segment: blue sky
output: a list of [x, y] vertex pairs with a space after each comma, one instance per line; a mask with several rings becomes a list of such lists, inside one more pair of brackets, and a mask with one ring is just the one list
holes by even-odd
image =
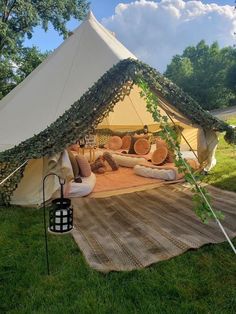
[[[34, 45], [40, 48], [42, 51], [55, 49], [59, 45], [61, 44], [63, 40], [62, 36], [59, 36], [57, 32], [56, 33], [51, 26], [47, 32], [43, 31], [40, 27], [37, 27], [34, 32], [33, 38], [31, 40], [25, 39], [25, 46], [32, 46]], [[133, 1], [127, 0], [120, 1], [116, 0], [90, 0], [92, 10], [94, 14], [99, 21], [103, 18], [109, 17], [114, 13], [116, 5], [120, 3], [129, 3]], [[68, 24], [69, 29], [72, 30], [78, 26], [79, 22], [75, 20], [71, 20]]]
[[[40, 50], [44, 51], [48, 50], [52, 50], [59, 46], [63, 40], [62, 36], [59, 36], [57, 32], [56, 33], [51, 26], [48, 31], [44, 32], [40, 27], [37, 27], [34, 32], [33, 38], [30, 40], [25, 39], [25, 46], [34, 46], [32, 45], [38, 46]], [[97, 19], [100, 20], [103, 18], [106, 18], [114, 14], [116, 5], [122, 2], [123, 3], [128, 3], [133, 2], [130, 0], [90, 0], [91, 8]], [[234, 0], [210, 0], [208, 1], [201, 1], [204, 3], [216, 3], [219, 5], [229, 4], [230, 5], [234, 5]], [[73, 20], [67, 24], [71, 30], [78, 26], [78, 21]]]

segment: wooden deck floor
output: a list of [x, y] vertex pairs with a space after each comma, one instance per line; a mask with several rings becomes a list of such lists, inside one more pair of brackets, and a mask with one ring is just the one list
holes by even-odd
[[[75, 224], [73, 236], [90, 266], [95, 269], [103, 272], [139, 269], [154, 263], [174, 257], [192, 248], [196, 249], [205, 244], [222, 242], [226, 240], [214, 221], [203, 225], [192, 211], [192, 195], [188, 188], [183, 190], [182, 185], [176, 184], [145, 191], [96, 199], [84, 198], [73, 200]], [[223, 212], [226, 217], [222, 223], [231, 238], [236, 237], [236, 193], [228, 192], [209, 186], [209, 190], [212, 196], [214, 208]]]

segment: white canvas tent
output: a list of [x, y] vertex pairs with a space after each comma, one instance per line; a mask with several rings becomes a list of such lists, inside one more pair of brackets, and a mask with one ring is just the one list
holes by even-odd
[[[135, 56], [130, 52], [116, 39], [114, 35], [101, 25], [90, 12], [87, 18], [62, 45], [57, 48], [52, 54], [21, 83], [0, 102], [0, 152], [10, 149], [44, 130], [67, 110], [95, 83], [110, 69], [121, 61], [129, 58], [137, 60]], [[33, 205], [42, 203], [42, 178], [46, 170], [54, 168], [68, 176], [72, 175], [67, 163], [67, 155], [58, 155], [50, 159], [46, 158], [33, 159], [28, 162], [22, 179], [12, 197], [11, 202], [15, 204], [26, 205]], [[146, 124], [152, 132], [160, 128], [153, 120], [151, 116], [146, 110], [146, 104], [140, 97], [139, 90], [136, 85], [129, 95], [115, 105], [114, 110], [98, 125], [98, 129], [105, 128], [116, 130], [136, 130]], [[175, 123], [183, 127], [183, 134], [191, 146], [203, 159], [208, 161], [208, 170], [215, 164], [214, 154], [217, 143], [217, 137], [215, 131], [210, 131], [206, 134], [202, 128], [194, 123], [163, 98], [159, 98], [163, 114], [167, 112], [172, 116]], [[57, 181], [52, 178], [49, 181], [46, 197], [50, 198], [52, 194], [58, 187]], [[183, 140], [181, 144], [183, 150], [191, 149]]]
[[116, 38], [97, 21], [90, 11], [87, 19], [77, 28], [71, 36], [67, 39], [39, 66], [20, 84], [5, 97], [0, 103], [0, 152], [9, 149], [43, 130], [60, 116], [94, 84], [104, 73], [121, 60], [128, 58], [136, 58], [133, 54], [126, 49]]

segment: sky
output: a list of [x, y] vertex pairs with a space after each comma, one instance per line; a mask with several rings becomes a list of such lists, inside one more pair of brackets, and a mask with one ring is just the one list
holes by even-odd
[[[90, 0], [92, 10], [97, 19], [107, 28], [115, 33], [117, 38], [132, 52], [141, 60], [148, 63], [163, 72], [173, 56], [177, 54], [181, 54], [186, 47], [190, 45], [196, 45], [199, 41], [203, 39], [209, 44], [217, 40], [221, 47], [232, 45], [236, 42], [236, 38], [233, 34], [236, 30], [236, 10], [233, 10], [234, 0], [210, 0], [206, 1], [195, 0], [191, 1], [177, 0], [161, 0], [157, 1], [145, 0]], [[52, 50], [59, 46], [64, 39], [50, 27], [46, 34], [40, 27], [36, 27], [32, 40], [25, 40], [25, 46], [37, 46], [41, 51]], [[79, 25], [79, 21], [71, 20], [68, 24], [68, 27], [71, 31]]]

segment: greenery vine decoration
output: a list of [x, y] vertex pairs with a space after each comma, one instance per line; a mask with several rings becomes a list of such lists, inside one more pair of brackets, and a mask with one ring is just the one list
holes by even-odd
[[[201, 175], [195, 172], [185, 160], [182, 156], [180, 149], [179, 136], [172, 124], [168, 122], [168, 116], [162, 116], [158, 107], [158, 98], [150, 89], [147, 83], [141, 78], [137, 78], [135, 82], [141, 89], [140, 95], [145, 99], [146, 103], [147, 111], [151, 113], [154, 121], [160, 124], [160, 126], [163, 131], [159, 133], [159, 136], [166, 141], [169, 149], [174, 152], [177, 156], [174, 161], [177, 168], [179, 172], [184, 174], [185, 180], [190, 184], [192, 188], [193, 196], [194, 210], [196, 214], [203, 222], [207, 222], [209, 218], [214, 218], [209, 206], [211, 206], [211, 200], [210, 195], [205, 187], [202, 187], [199, 182], [201, 181]], [[220, 211], [216, 211], [217, 218], [222, 219], [224, 216]], [[205, 198], [207, 201], [206, 203]]]
[[[209, 113], [205, 111], [190, 97], [174, 84], [154, 69], [147, 65], [137, 60], [131, 59], [125, 59], [116, 64], [109, 70], [79, 99], [61, 116], [43, 131], [22, 142], [18, 145], [10, 149], [0, 153], [0, 182], [10, 173], [15, 170], [14, 165], [18, 166], [26, 160], [40, 158], [44, 156], [51, 156], [62, 151], [67, 147], [86, 135], [94, 131], [99, 123], [112, 111], [115, 105], [131, 92], [136, 77], [142, 77], [150, 88], [154, 92], [168, 101], [171, 105], [175, 107], [193, 123], [200, 126], [204, 129], [210, 129], [221, 132], [226, 131], [226, 140], [231, 143], [236, 143], [235, 130], [226, 123], [214, 117]], [[7, 203], [12, 193], [20, 180], [20, 177], [15, 175], [10, 181], [9, 186], [5, 184], [0, 187], [2, 197]]]

